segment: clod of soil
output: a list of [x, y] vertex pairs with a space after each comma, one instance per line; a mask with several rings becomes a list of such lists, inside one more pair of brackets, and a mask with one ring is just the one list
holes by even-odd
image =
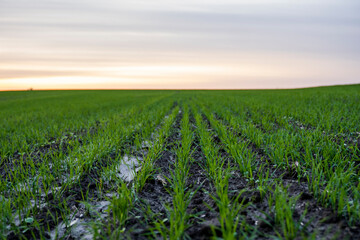
[[118, 176], [124, 180], [124, 181], [129, 182], [133, 180], [135, 176], [136, 172], [137, 172], [141, 169], [140, 165], [140, 161], [144, 160], [140, 157], [137, 157], [125, 155], [123, 159], [121, 164], [116, 168], [118, 173]]

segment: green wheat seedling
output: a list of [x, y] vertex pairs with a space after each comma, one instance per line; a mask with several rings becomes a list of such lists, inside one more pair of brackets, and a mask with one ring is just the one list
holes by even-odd
[[167, 206], [167, 218], [169, 223], [169, 227], [166, 226], [164, 221], [162, 220], [155, 222], [155, 226], [157, 230], [164, 239], [183, 239], [185, 236], [185, 232], [189, 226], [189, 221], [191, 217], [187, 210], [189, 204], [192, 196], [197, 192], [187, 188], [187, 179], [189, 175], [189, 164], [191, 161], [191, 147], [193, 139], [193, 134], [190, 129], [188, 108], [185, 107], [182, 121], [181, 122], [181, 134], [182, 140], [178, 143], [178, 147], [175, 149], [176, 157], [173, 169], [170, 173], [171, 177], [167, 179], [170, 184], [169, 192], [172, 196], [172, 202], [171, 206]]
[[241, 202], [240, 200], [242, 194], [245, 190], [241, 191], [234, 199], [229, 199], [228, 186], [229, 175], [230, 175], [228, 171], [224, 174], [224, 178], [216, 184], [216, 196], [211, 196], [215, 201], [217, 206], [219, 209], [219, 215], [220, 229], [222, 233], [222, 239], [237, 239], [238, 235], [237, 231], [239, 227], [239, 223], [242, 222], [243, 218], [239, 212], [243, 210], [248, 206], [244, 202], [244, 198]]
[[142, 163], [141, 170], [136, 174], [135, 181], [135, 187], [137, 191], [141, 191], [145, 184], [147, 180], [147, 179], [151, 177], [155, 170], [154, 167], [154, 163], [159, 157], [162, 151], [165, 147], [164, 144], [166, 139], [169, 135], [170, 129], [178, 113], [179, 109], [175, 108], [172, 112], [168, 118], [166, 118], [162, 128], [154, 135], [158, 136], [154, 140], [153, 145], [149, 152], [147, 154], [143, 162]]
[[200, 113], [195, 113], [195, 117], [198, 128], [198, 132], [202, 149], [206, 158], [206, 164], [208, 173], [211, 178], [215, 188], [216, 194], [211, 196], [214, 200], [219, 210], [219, 214], [220, 230], [224, 239], [236, 239], [237, 234], [238, 224], [242, 219], [239, 212], [246, 207], [243, 206], [243, 202], [239, 202], [239, 198], [241, 197], [241, 192], [235, 199], [231, 200], [229, 198], [228, 191], [228, 187], [231, 169], [229, 163], [225, 164], [224, 159], [220, 158], [218, 153], [218, 149], [212, 141], [212, 137], [201, 118]]
[[113, 197], [111, 200], [111, 204], [109, 210], [111, 218], [111, 224], [112, 228], [111, 229], [109, 225], [108, 234], [113, 238], [118, 238], [122, 232], [123, 231], [123, 227], [125, 223], [128, 218], [129, 211], [132, 207], [134, 198], [133, 193], [127, 186], [124, 182], [119, 186], [118, 191], [118, 197]]
[[255, 156], [253, 152], [248, 149], [248, 143], [243, 141], [239, 141], [239, 139], [233, 135], [229, 134], [225, 126], [218, 121], [214, 119], [214, 116], [204, 109], [202, 110], [206, 112], [206, 115], [209, 120], [212, 127], [216, 130], [220, 137], [221, 141], [225, 144], [227, 152], [229, 153], [238, 164], [241, 173], [245, 175], [248, 179], [253, 180], [253, 172]]
[[293, 218], [293, 214], [297, 199], [296, 197], [289, 198], [285, 189], [280, 186], [276, 186], [275, 190], [272, 197], [269, 197], [268, 202], [270, 209], [273, 209], [274, 217], [275, 224], [279, 226], [281, 233], [278, 233], [280, 238], [282, 235], [286, 239], [295, 239], [300, 231], [300, 224], [296, 223]]

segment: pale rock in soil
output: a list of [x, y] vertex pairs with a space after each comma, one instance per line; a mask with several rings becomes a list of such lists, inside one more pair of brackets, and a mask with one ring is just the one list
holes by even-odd
[[129, 182], [133, 180], [135, 176], [135, 173], [139, 171], [142, 168], [138, 166], [141, 164], [138, 162], [142, 161], [142, 158], [138, 157], [131, 156], [125, 155], [122, 161], [122, 165], [121, 163], [117, 168], [118, 176], [124, 180], [124, 181]]

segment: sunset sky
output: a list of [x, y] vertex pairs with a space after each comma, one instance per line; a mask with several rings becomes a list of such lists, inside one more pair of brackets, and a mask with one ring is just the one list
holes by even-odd
[[176, 1], [166, 0], [104, 0], [100, 1], [88, 0], [0, 0], [0, 90], [41, 89], [124, 89], [132, 88], [231, 89], [267, 88], [292, 88], [325, 85], [360, 83], [360, 0], [355, 0], [222, 0], [210, 0], [206, 1], [188, 0]]

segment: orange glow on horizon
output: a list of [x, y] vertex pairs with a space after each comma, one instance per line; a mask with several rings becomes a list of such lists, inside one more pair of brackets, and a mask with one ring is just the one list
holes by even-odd
[[[80, 64], [60, 64], [56, 65], [52, 63], [42, 64], [37, 63], [27, 64], [23, 63], [19, 64], [11, 63], [0, 65], [0, 90], [25, 90], [31, 88], [40, 90], [45, 89], [162, 89], [208, 89], [274, 88], [286, 88], [322, 85], [321, 79], [331, 83], [332, 78], [344, 77], [344, 84], [352, 83], [350, 77], [360, 75], [360, 70], [356, 68], [357, 64], [355, 61], [344, 61], [341, 66], [337, 60], [327, 58], [321, 59], [311, 59], [307, 56], [299, 57], [289, 55], [259, 54], [245, 55], [245, 60], [237, 61], [233, 59], [220, 59], [218, 64], [209, 60], [202, 60], [200, 64], [189, 62], [185, 64], [147, 64], [143, 62], [136, 65], [118, 66], [111, 64], [100, 66], [95, 63], [87, 66]], [[314, 83], [314, 78], [320, 81]], [[345, 81], [347, 77], [351, 81]]]

